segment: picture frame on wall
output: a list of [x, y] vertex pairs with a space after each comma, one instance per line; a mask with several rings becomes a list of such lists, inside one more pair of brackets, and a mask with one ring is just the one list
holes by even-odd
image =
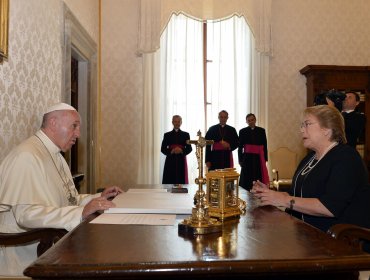
[[0, 0], [0, 60], [1, 60], [8, 57], [8, 36], [9, 16], [9, 0]]

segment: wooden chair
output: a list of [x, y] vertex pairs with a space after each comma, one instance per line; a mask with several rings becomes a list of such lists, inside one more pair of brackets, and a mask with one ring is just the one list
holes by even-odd
[[[40, 256], [46, 251], [54, 244], [62, 238], [67, 232], [65, 229], [47, 228], [39, 228], [33, 229], [25, 232], [17, 233], [0, 233], [0, 245], [5, 246], [24, 245], [28, 243], [40, 241], [37, 247], [37, 256]], [[84, 177], [84, 174], [76, 174], [72, 177], [77, 188]]]
[[[370, 229], [350, 224], [336, 224], [329, 229], [327, 233], [331, 236], [346, 243], [355, 248], [364, 249], [363, 247], [364, 241], [370, 242]], [[370, 271], [358, 271], [354, 277], [360, 280], [370, 280]], [[366, 252], [370, 253], [370, 248], [366, 248]]]
[[68, 232], [64, 229], [46, 228], [42, 228], [38, 229], [33, 229], [29, 231], [20, 233], [0, 233], [0, 245], [5, 246], [23, 245], [32, 242], [38, 241], [40, 242], [37, 247], [37, 256], [41, 255], [64, 236]]
[[370, 243], [370, 229], [350, 224], [337, 224], [333, 226], [328, 230], [328, 234], [332, 236], [332, 237], [345, 242], [351, 246], [363, 250], [363, 245], [364, 241], [369, 241]]
[[276, 151], [270, 152], [269, 159], [272, 171], [275, 175], [275, 178], [273, 178], [273, 186], [276, 190], [281, 191], [288, 191], [292, 184], [292, 179], [297, 166], [297, 154], [286, 147], [279, 147]]
[[84, 178], [84, 174], [82, 173], [77, 173], [72, 175], [73, 181], [78, 192], [80, 192], [81, 184]]

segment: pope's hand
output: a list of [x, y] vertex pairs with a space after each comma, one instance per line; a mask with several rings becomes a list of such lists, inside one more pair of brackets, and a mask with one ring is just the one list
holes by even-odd
[[89, 203], [88, 202], [85, 206], [82, 213], [82, 218], [84, 219], [88, 217], [91, 214], [95, 213], [96, 211], [103, 210], [107, 210], [107, 209], [115, 207], [115, 204], [111, 201], [108, 200], [104, 197], [93, 198]]
[[123, 192], [122, 189], [116, 186], [112, 186], [110, 187], [106, 187], [102, 193], [101, 192], [101, 197], [105, 198], [106, 199], [114, 198], [114, 197]]

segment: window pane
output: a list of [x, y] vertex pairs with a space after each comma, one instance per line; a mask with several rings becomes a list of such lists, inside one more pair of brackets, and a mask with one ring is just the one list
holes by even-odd
[[250, 58], [251, 54], [250, 43], [250, 30], [244, 18], [235, 16], [229, 19], [221, 21], [207, 23], [207, 60], [212, 61], [207, 63], [207, 104], [207, 115], [208, 127], [218, 122], [218, 112], [224, 109], [229, 112], [229, 117], [228, 124], [240, 129], [245, 126], [245, 116], [249, 111], [250, 106], [248, 97], [250, 93]]

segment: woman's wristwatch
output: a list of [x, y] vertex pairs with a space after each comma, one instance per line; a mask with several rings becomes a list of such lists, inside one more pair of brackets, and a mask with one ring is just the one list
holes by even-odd
[[295, 203], [295, 201], [293, 197], [290, 201], [290, 203], [289, 210], [292, 211]]

